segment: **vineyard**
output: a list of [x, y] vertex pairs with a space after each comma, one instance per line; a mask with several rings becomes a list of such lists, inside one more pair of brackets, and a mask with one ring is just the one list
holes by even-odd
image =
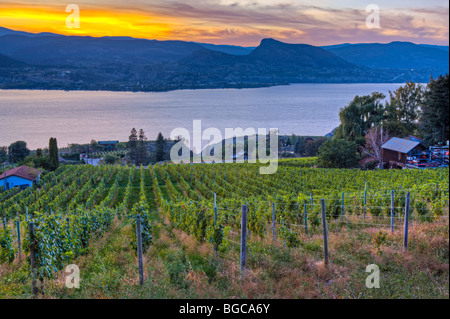
[[[275, 175], [260, 175], [258, 164], [170, 164], [141, 167], [101, 166], [61, 166], [56, 171], [42, 175], [39, 184], [22, 191], [12, 189], [0, 193], [0, 298], [33, 296], [31, 268], [43, 296], [112, 298], [119, 297], [163, 298], [228, 297], [358, 298], [363, 297], [448, 297], [448, 240], [449, 168], [422, 170], [379, 170], [371, 171], [314, 168], [315, 158], [282, 160]], [[388, 279], [396, 279], [385, 288], [374, 291], [365, 289], [365, 267], [372, 263], [380, 264]], [[138, 215], [141, 229], [145, 274], [144, 287], [136, 285], [138, 241], [135, 229]], [[81, 288], [73, 291], [64, 287], [65, 267], [70, 264], [81, 265]], [[240, 266], [242, 212], [244, 204], [247, 212], [246, 226], [247, 250], [246, 276], [242, 277]], [[323, 265], [322, 212], [325, 212], [330, 240], [330, 265]], [[408, 215], [410, 236], [408, 252], [401, 246], [405, 229], [405, 206], [409, 206]], [[394, 286], [399, 277], [414, 281], [399, 284], [402, 288]]]

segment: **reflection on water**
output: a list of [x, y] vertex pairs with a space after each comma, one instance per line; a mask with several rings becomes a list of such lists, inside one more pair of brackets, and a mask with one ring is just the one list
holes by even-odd
[[106, 92], [98, 91], [70, 91], [0, 90], [0, 145], [7, 145], [18, 140], [25, 140], [30, 148], [47, 147], [49, 138], [56, 137], [60, 147], [72, 143], [88, 143], [91, 139], [127, 141], [131, 128], [143, 129], [149, 139], [155, 139], [159, 131], [168, 138], [173, 128], [182, 127], [192, 130], [193, 120], [198, 119], [202, 121], [202, 128], [217, 127], [223, 132], [225, 128], [279, 128], [281, 134], [314, 135], [325, 135], [339, 125], [339, 109], [347, 105], [355, 95], [364, 95], [376, 91], [388, 94], [388, 90], [396, 90], [401, 84], [297, 84], [293, 85], [254, 89], [187, 90], [158, 93]]

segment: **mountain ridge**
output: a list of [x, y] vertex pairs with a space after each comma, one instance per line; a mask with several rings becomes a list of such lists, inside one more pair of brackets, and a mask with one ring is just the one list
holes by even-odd
[[[293, 83], [396, 83], [408, 81], [427, 82], [431, 76], [435, 77], [448, 72], [448, 54], [443, 50], [430, 46], [422, 46], [407, 42], [394, 42], [390, 44], [344, 44], [325, 47], [320, 47], [307, 44], [295, 44], [282, 42], [271, 38], [262, 39], [260, 44], [255, 48], [247, 48], [236, 46], [224, 46], [174, 40], [165, 41], [117, 37], [70, 36], [50, 34], [39, 34], [25, 35], [21, 32], [0, 28], [0, 55], [4, 56], [0, 71], [5, 75], [0, 80], [0, 88], [29, 88], [103, 90], [162, 91], [179, 89], [259, 87]], [[378, 48], [378, 65], [370, 65], [373, 59], [367, 59], [373, 47]], [[392, 55], [400, 53], [404, 55], [393, 65], [387, 65], [393, 61]], [[416, 50], [420, 58], [413, 59]], [[422, 59], [424, 68], [419, 67], [420, 59]]]

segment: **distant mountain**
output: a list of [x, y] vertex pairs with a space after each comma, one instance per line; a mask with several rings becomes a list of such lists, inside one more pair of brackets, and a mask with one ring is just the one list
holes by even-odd
[[6, 56], [0, 54], [0, 67], [4, 68], [7, 67], [12, 67], [25, 66], [26, 64], [22, 62], [12, 59]]
[[263, 39], [260, 45], [248, 55], [248, 59], [257, 62], [273, 65], [293, 65], [299, 68], [355, 68], [356, 66], [351, 64], [331, 53], [321, 48], [305, 44], [291, 44], [285, 43], [271, 39]]
[[203, 49], [203, 47], [197, 44], [180, 41], [164, 41], [108, 37], [97, 38], [93, 37], [71, 36], [41, 36], [31, 37], [23, 35], [10, 34], [8, 35], [0, 36], [0, 53], [31, 64], [58, 66], [79, 66], [103, 63], [119, 63], [150, 64], [176, 61], [186, 56], [195, 51]]
[[419, 46], [429, 47], [443, 50], [447, 52], [449, 52], [449, 46], [443, 46], [435, 45], [423, 44], [419, 44]]
[[408, 70], [415, 69], [430, 69], [439, 70], [448, 72], [449, 66], [449, 54], [444, 49], [433, 46], [418, 45], [408, 42], [394, 42], [387, 44], [347, 44], [325, 47], [323, 48], [351, 63], [378, 69], [404, 69]]
[[32, 33], [20, 31], [17, 31], [1, 27], [0, 28], [0, 36], [7, 35], [19, 35], [31, 37], [50, 36], [64, 36], [62, 35], [51, 33], [46, 32], [42, 33]]
[[252, 52], [255, 48], [256, 47], [247, 47], [228, 45], [218, 45], [202, 43], [196, 43], [198, 44], [209, 50], [221, 52], [233, 55], [247, 55]]
[[345, 44], [323, 47], [317, 47], [305, 44], [290, 44], [271, 39], [263, 39], [257, 48], [175, 41], [163, 41], [139, 39], [128, 37], [104, 37], [68, 36], [44, 33], [34, 34], [0, 28], [0, 88], [88, 90], [139, 91], [163, 91], [181, 89], [214, 88], [243, 88], [260, 87], [294, 83], [401, 83], [406, 81], [427, 82], [431, 75], [435, 77], [448, 72], [448, 53], [444, 48], [400, 42], [385, 44]]

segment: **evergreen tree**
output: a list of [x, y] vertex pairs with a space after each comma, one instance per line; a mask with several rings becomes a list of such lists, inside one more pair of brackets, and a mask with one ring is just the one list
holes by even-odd
[[419, 125], [421, 134], [425, 142], [431, 145], [438, 142], [445, 142], [449, 140], [449, 75], [447, 74], [434, 79], [432, 78], [429, 83], [425, 95]]
[[59, 165], [59, 156], [58, 151], [57, 142], [56, 138], [50, 138], [49, 143], [49, 154], [50, 160], [53, 166], [53, 169], [56, 169]]
[[138, 139], [137, 132], [135, 128], [133, 128], [129, 137], [129, 141], [127, 143], [127, 147], [129, 151], [129, 156], [132, 162], [136, 162], [137, 152], [137, 145]]
[[159, 132], [156, 142], [156, 160], [157, 162], [165, 160], [165, 150], [164, 150], [166, 142], [161, 132]]
[[148, 153], [146, 143], [147, 139], [143, 130], [144, 129], [140, 129], [138, 139], [136, 151], [136, 157], [137, 165], [143, 165], [147, 164], [148, 160]]

